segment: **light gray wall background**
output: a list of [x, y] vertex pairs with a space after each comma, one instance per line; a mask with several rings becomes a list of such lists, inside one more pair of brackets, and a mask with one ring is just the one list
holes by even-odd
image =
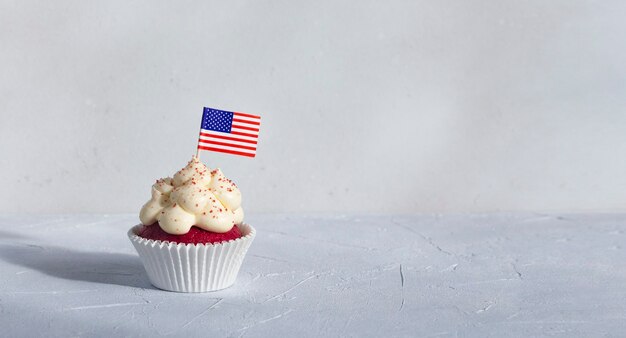
[[136, 212], [148, 197], [153, 179], [172, 174], [194, 154], [202, 106], [262, 114], [263, 122], [256, 160], [206, 152], [201, 156], [210, 167], [219, 167], [241, 187], [248, 212], [309, 211], [426, 212], [509, 210], [625, 210], [626, 201], [626, 2], [622, 1], [207, 1], [1, 1], [0, 8], [0, 175], [3, 185], [0, 212]]

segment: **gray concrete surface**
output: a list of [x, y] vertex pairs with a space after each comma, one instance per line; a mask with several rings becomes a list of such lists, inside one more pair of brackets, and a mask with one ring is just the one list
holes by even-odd
[[626, 214], [545, 215], [528, 213], [406, 216], [312, 215], [249, 215], [247, 220], [257, 228], [258, 235], [245, 260], [236, 284], [229, 289], [208, 294], [178, 294], [158, 290], [151, 287], [139, 260], [126, 236], [126, 230], [137, 222], [136, 215], [67, 215], [47, 216], [3, 215], [0, 219], [0, 337], [67, 336], [119, 336], [252, 337], [301, 336], [392, 337], [415, 336], [467, 337], [538, 336], [589, 337], [626, 335]]

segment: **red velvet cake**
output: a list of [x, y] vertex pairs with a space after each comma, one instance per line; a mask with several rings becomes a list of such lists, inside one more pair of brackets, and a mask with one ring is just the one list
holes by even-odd
[[227, 241], [239, 238], [243, 235], [240, 230], [235, 224], [229, 232], [221, 233], [211, 232], [199, 228], [195, 226], [191, 227], [188, 233], [181, 235], [175, 235], [167, 233], [157, 223], [148, 226], [144, 225], [136, 232], [138, 236], [148, 239], [188, 244], [213, 244]]

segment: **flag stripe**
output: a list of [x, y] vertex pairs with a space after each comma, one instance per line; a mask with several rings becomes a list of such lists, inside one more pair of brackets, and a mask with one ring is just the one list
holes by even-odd
[[217, 131], [206, 130], [202, 130], [202, 132], [203, 132], [210, 135], [216, 135], [220, 136], [233, 137], [237, 140], [244, 140], [255, 141], [255, 143], [258, 139], [258, 135], [254, 135], [253, 137], [247, 136], [233, 135], [232, 131], [229, 133]]
[[258, 125], [260, 124], [260, 120], [259, 119], [255, 119], [244, 117], [233, 117], [233, 123], [245, 123], [253, 125]]
[[248, 120], [241, 119], [237, 118], [233, 118], [233, 123], [237, 122], [239, 123], [243, 123], [255, 125], [260, 125], [260, 122]]
[[231, 131], [230, 134], [235, 135], [250, 137], [256, 138], [257, 136], [258, 138], [258, 135], [246, 133], [241, 132], [237, 132]]
[[258, 119], [262, 118], [260, 116], [244, 113], [238, 112], [234, 112], [232, 113], [236, 116], [248, 117]]
[[251, 150], [239, 148], [237, 146], [227, 145], [221, 145], [203, 144], [199, 144], [199, 146], [210, 147], [214, 148], [218, 148], [227, 150], [243, 152], [248, 153], [255, 153], [256, 151], [256, 149]]
[[200, 139], [199, 143], [207, 144], [236, 147], [243, 149], [251, 150], [255, 151], [257, 147], [253, 147], [247, 146], [231, 143], [220, 142], [202, 139]]
[[233, 132], [238, 132], [247, 134], [251, 134], [255, 136], [253, 137], [258, 137], [258, 131], [251, 131], [243, 129], [238, 128], [240, 127], [233, 126], [231, 129], [231, 133], [229, 134], [233, 134]]
[[259, 130], [258, 128], [254, 128], [237, 124], [233, 123], [232, 126], [232, 128], [235, 128], [247, 130], [258, 132]]
[[200, 135], [206, 137], [217, 138], [227, 140], [244, 142], [252, 144], [257, 144], [257, 142], [253, 140], [243, 139], [245, 138], [233, 137], [225, 136], [215, 133], [217, 134], [210, 134], [202, 132]]
[[255, 154], [240, 152], [229, 150], [217, 148], [210, 147], [198, 146], [198, 149], [219, 152], [227, 153], [231, 154], [244, 156], [251, 157], [255, 157]]
[[234, 145], [249, 147], [256, 147], [256, 145], [254, 144], [239, 141], [231, 140], [224, 140], [220, 138], [207, 138], [202, 136], [199, 138], [199, 142], [209, 141], [210, 142], [225, 142]]

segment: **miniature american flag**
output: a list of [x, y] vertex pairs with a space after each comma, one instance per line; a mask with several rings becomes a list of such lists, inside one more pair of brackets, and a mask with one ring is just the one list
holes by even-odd
[[260, 124], [260, 116], [236, 112], [230, 112], [204, 107], [200, 133], [198, 143], [198, 150], [207, 150], [251, 157], [255, 157]]

